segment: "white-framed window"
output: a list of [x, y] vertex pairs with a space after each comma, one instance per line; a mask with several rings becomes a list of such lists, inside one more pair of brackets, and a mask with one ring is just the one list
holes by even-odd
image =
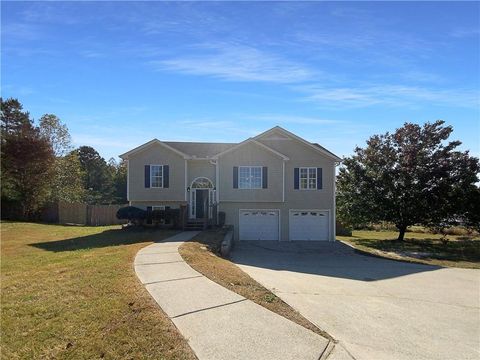
[[150, 183], [151, 188], [163, 188], [163, 165], [150, 165]]
[[238, 187], [241, 189], [261, 189], [263, 181], [262, 176], [262, 166], [239, 166], [239, 172]]
[[311, 167], [301, 167], [299, 170], [300, 185], [300, 189], [303, 190], [313, 190], [317, 189], [317, 168]]

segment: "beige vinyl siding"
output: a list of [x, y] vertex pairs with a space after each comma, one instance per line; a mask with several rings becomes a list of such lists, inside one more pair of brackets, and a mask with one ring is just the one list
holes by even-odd
[[[260, 138], [259, 141], [271, 148], [287, 156], [289, 160], [285, 162], [285, 202], [281, 203], [281, 174], [275, 180], [279, 196], [271, 198], [279, 201], [262, 202], [263, 197], [241, 198], [250, 202], [220, 202], [219, 210], [226, 212], [226, 223], [234, 225], [235, 241], [239, 240], [239, 209], [280, 209], [280, 241], [289, 241], [289, 216], [290, 210], [329, 210], [329, 234], [330, 240], [334, 240], [334, 196], [335, 164], [333, 160], [312, 148], [294, 139], [284, 140], [264, 140]], [[322, 168], [322, 190], [306, 190], [294, 189], [294, 169], [298, 167], [309, 167]], [[233, 151], [224, 158], [220, 158], [221, 170], [231, 166], [244, 156], [250, 156], [267, 160], [271, 164], [265, 166], [274, 166], [277, 172], [281, 172], [282, 160], [275, 155], [266, 155], [259, 151], [260, 146], [241, 151], [241, 147], [238, 152]], [[220, 177], [229, 176], [226, 185], [232, 187], [232, 175], [221, 171]], [[227, 192], [228, 197], [223, 197], [221, 192], [221, 200], [233, 198], [231, 194]], [[269, 187], [272, 182], [269, 172]], [[222, 179], [222, 184], [226, 181]]]
[[[283, 176], [283, 159], [277, 155], [269, 151], [263, 147], [253, 143], [248, 143], [223, 155], [218, 158], [220, 183], [218, 187], [219, 191], [219, 202], [226, 202], [230, 201], [243, 202], [256, 201], [259, 202], [282, 202]], [[268, 189], [233, 189], [233, 166], [255, 166], [268, 167]]]
[[215, 171], [215, 165], [210, 164], [209, 160], [187, 160], [188, 170], [187, 169], [188, 176], [188, 185], [186, 186], [191, 186], [193, 180], [199, 177], [206, 177], [211, 180], [215, 187], [216, 186]]
[[[314, 149], [295, 140], [267, 140], [259, 139], [259, 141], [272, 148], [288, 156], [290, 160], [285, 163], [285, 201], [294, 209], [318, 209], [319, 207], [323, 209], [332, 209], [334, 205], [333, 198], [334, 192], [335, 170], [335, 165], [333, 161]], [[302, 167], [309, 167], [322, 168], [322, 190], [306, 190], [294, 189], [294, 168], [299, 168]]]
[[[174, 152], [159, 144], [154, 144], [141, 151], [130, 156], [129, 161], [129, 198], [131, 202], [146, 201], [183, 201], [185, 197], [184, 193], [185, 185], [185, 161], [182, 156]], [[144, 165], [169, 165], [169, 188], [145, 188], [144, 173]]]

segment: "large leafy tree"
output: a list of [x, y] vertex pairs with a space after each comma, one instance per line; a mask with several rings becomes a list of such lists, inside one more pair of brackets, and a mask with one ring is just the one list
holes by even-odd
[[2, 203], [20, 207], [20, 215], [24, 218], [28, 218], [35, 214], [47, 197], [52, 176], [52, 168], [54, 160], [53, 150], [48, 140], [43, 137], [30, 119], [28, 112], [23, 111], [22, 105], [16, 99], [0, 100], [1, 106], [2, 150], [1, 166], [2, 170]]
[[354, 156], [345, 159], [337, 180], [339, 219], [351, 224], [360, 224], [370, 222], [386, 221], [394, 223], [399, 231], [398, 240], [403, 240], [407, 227], [416, 224], [434, 226], [443, 223], [450, 223], [461, 218], [471, 218], [475, 221], [474, 216], [469, 217], [477, 191], [475, 184], [478, 180], [479, 162], [477, 158], [471, 157], [467, 151], [458, 151], [459, 141], [446, 142], [453, 130], [451, 126], [445, 126], [442, 120], [431, 123], [427, 123], [422, 126], [407, 122], [393, 133], [371, 136], [365, 148], [356, 147]]

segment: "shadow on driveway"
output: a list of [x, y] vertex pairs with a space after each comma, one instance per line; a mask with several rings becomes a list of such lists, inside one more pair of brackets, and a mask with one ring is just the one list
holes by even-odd
[[338, 241], [334, 242], [304, 242], [300, 241], [292, 242], [264, 241], [242, 241], [236, 244], [231, 259], [238, 264], [280, 271], [286, 271], [357, 280], [362, 281], [374, 281], [403, 276], [421, 272], [426, 272], [441, 269], [441, 267], [390, 260], [361, 254], [348, 246]]

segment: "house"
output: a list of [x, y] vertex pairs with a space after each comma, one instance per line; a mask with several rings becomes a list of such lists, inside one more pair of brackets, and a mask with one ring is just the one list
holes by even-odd
[[119, 156], [128, 162], [127, 197], [130, 205], [149, 210], [187, 206], [188, 218], [192, 221], [216, 218], [217, 212], [225, 212], [226, 223], [234, 226], [234, 240], [335, 240], [335, 167], [342, 159], [318, 144], [309, 142], [280, 127], [276, 127], [240, 143], [169, 142], [155, 139]]

